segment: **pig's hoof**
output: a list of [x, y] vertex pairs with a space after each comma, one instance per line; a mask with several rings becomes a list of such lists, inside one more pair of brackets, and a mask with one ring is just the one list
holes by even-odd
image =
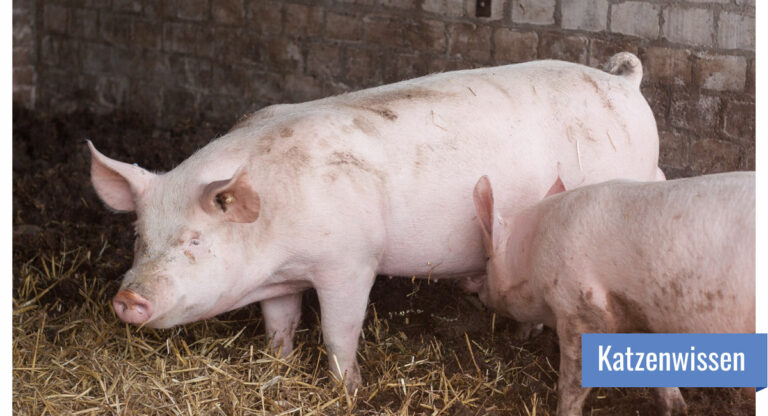
[[[343, 378], [344, 384], [348, 393], [353, 394], [362, 384], [362, 380], [359, 369], [356, 365], [355, 367], [350, 369], [346, 370]], [[338, 375], [335, 371], [331, 371], [334, 380], [339, 381]]]
[[519, 323], [513, 335], [514, 339], [521, 341], [526, 341], [541, 334], [543, 331], [543, 324]]
[[670, 416], [687, 415], [687, 405], [679, 389], [677, 388], [658, 388], [654, 390], [658, 407], [662, 416]]
[[360, 388], [362, 384], [362, 380], [359, 374], [355, 377], [351, 378], [347, 377], [345, 380], [345, 385], [347, 392], [351, 395], [352, 395]]
[[274, 352], [278, 358], [287, 358], [291, 354], [293, 350], [293, 346], [291, 341], [283, 339], [281, 340], [275, 339], [270, 343], [270, 347]]

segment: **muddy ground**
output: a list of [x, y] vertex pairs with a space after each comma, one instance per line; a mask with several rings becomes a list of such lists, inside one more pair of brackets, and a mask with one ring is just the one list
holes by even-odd
[[[306, 367], [326, 364], [318, 329], [319, 310], [315, 294], [307, 291], [295, 362], [299, 386], [312, 385], [312, 393], [291, 397], [289, 375], [275, 365], [275, 374], [283, 374], [282, 388], [248, 382], [261, 364], [251, 361], [265, 343], [257, 304], [198, 324], [171, 330], [136, 329], [119, 322], [107, 302], [118, 289], [121, 274], [130, 267], [133, 243], [132, 214], [112, 214], [99, 202], [89, 182], [89, 157], [84, 139], [91, 139], [102, 152], [119, 160], [135, 162], [151, 170], [169, 170], [215, 136], [223, 134], [228, 126], [197, 125], [193, 120], [169, 129], [159, 129], [129, 114], [94, 115], [86, 112], [53, 116], [15, 109], [13, 116], [14, 411], [18, 414], [68, 413], [80, 410], [88, 414], [217, 414], [279, 414], [315, 413], [502, 415], [555, 414], [558, 349], [556, 337], [550, 329], [525, 342], [514, 339], [515, 323], [492, 314], [451, 284], [380, 277], [373, 288], [360, 358], [366, 386], [353, 399], [334, 399], [338, 393], [321, 370]], [[648, 389], [594, 389], [587, 400], [584, 415], [654, 415], [658, 413]], [[754, 399], [744, 398], [735, 389], [682, 389], [692, 415], [754, 415]], [[212, 382], [223, 370], [197, 369], [198, 379], [166, 378], [166, 369], [189, 364], [197, 353], [205, 359], [208, 367], [231, 368], [231, 372]], [[149, 356], [123, 352], [122, 343], [151, 346]], [[216, 339], [232, 340], [201, 352], [193, 346]], [[258, 380], [276, 380], [266, 368]], [[83, 345], [91, 352], [101, 351], [98, 359], [88, 357]], [[226, 389], [244, 388], [241, 393], [227, 395]], [[129, 370], [143, 376], [126, 379]], [[196, 380], [208, 387], [194, 390]]]

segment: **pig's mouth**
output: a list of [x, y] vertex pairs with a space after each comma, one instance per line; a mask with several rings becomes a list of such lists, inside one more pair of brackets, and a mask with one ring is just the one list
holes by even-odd
[[152, 317], [153, 318], [144, 325], [153, 328], [168, 328], [209, 319], [232, 309], [230, 305], [226, 307], [221, 307], [219, 301], [213, 305], [209, 305], [204, 303], [193, 303], [187, 304], [186, 296], [182, 296], [179, 300], [177, 304], [162, 313]]
[[224, 296], [221, 296], [214, 304], [212, 307], [207, 307], [206, 310], [198, 314], [196, 318], [192, 321], [199, 321], [209, 319], [214, 317], [218, 315], [232, 310], [237, 308], [237, 299], [228, 299]]

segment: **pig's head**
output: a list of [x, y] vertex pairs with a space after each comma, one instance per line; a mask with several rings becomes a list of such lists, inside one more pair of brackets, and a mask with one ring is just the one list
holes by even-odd
[[106, 205], [118, 212], [137, 212], [134, 263], [125, 275], [120, 290], [113, 300], [116, 313], [125, 322], [158, 328], [162, 328], [206, 318], [231, 309], [244, 297], [243, 287], [237, 283], [243, 279], [246, 255], [242, 244], [243, 226], [258, 221], [260, 210], [260, 196], [249, 184], [247, 171], [239, 169], [229, 179], [205, 182], [179, 168], [165, 174], [155, 174], [136, 166], [111, 159], [100, 153], [88, 142], [92, 155], [91, 175], [92, 183], [99, 196]]
[[[503, 218], [495, 209], [493, 193], [490, 181], [486, 175], [479, 179], [474, 189], [473, 198], [477, 216], [482, 232], [482, 239], [487, 258], [486, 277], [463, 284], [467, 287], [473, 287], [482, 302], [493, 309], [523, 321], [533, 321], [538, 322], [544, 317], [533, 317], [538, 314], [533, 311], [546, 309], [541, 294], [535, 292], [535, 285], [530, 284], [530, 266], [528, 260], [530, 249], [529, 241], [532, 237], [531, 218], [528, 212], [518, 213]], [[564, 191], [563, 184], [559, 177], [544, 197]]]

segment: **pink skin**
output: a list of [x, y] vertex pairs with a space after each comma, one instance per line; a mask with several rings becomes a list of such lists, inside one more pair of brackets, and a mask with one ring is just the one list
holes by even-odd
[[[482, 273], [485, 258], [472, 204], [466, 197], [479, 175], [490, 174], [509, 192], [497, 205], [505, 211], [516, 211], [539, 201], [558, 174], [570, 188], [616, 178], [654, 180], [658, 175], [658, 138], [652, 112], [638, 89], [642, 71], [636, 56], [621, 53], [612, 59], [612, 74], [566, 62], [548, 61], [439, 74], [302, 104], [272, 106], [259, 111], [167, 173], [158, 174], [103, 156], [91, 144], [92, 182], [101, 199], [115, 211], [137, 212], [135, 259], [114, 302], [119, 318], [159, 329], [210, 317], [255, 302], [261, 302], [267, 335], [282, 354], [289, 354], [300, 311], [301, 292], [309, 287], [317, 289], [332, 373], [353, 389], [361, 379], [355, 355], [369, 293], [376, 274], [405, 276], [458, 277]], [[140, 298], [150, 313], [137, 313], [130, 300]]]
[[[542, 322], [558, 331], [561, 352], [558, 416], [581, 415], [584, 400], [591, 389], [581, 387], [581, 367], [580, 334], [587, 332], [647, 332], [738, 333], [755, 331], [755, 173], [740, 172], [653, 183], [614, 181], [581, 188], [545, 198], [542, 202], [510, 216], [500, 217], [494, 207], [494, 198], [488, 178], [483, 176], [475, 187], [474, 200], [486, 250], [489, 254], [486, 279], [470, 281], [483, 301], [490, 307], [523, 322]], [[657, 399], [664, 415], [685, 411], [685, 403], [678, 389], [656, 389]]]

